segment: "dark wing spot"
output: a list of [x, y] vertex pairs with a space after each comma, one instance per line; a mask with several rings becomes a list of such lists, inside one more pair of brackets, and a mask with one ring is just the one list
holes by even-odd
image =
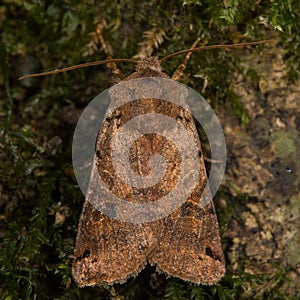
[[189, 204], [187, 203], [183, 203], [181, 207], [180, 213], [180, 217], [186, 217], [189, 213]]
[[76, 258], [76, 262], [78, 262], [82, 260], [82, 259], [90, 256], [90, 251], [89, 250], [85, 250], [83, 254], [83, 255], [80, 256]]
[[101, 158], [101, 154], [99, 150], [96, 150], [96, 155], [100, 160]]
[[180, 217], [185, 217], [189, 216], [192, 204], [190, 203], [185, 203], [181, 206]]
[[214, 258], [214, 255], [210, 247], [207, 247], [205, 251], [206, 255], [211, 257]]
[[211, 214], [215, 214], [215, 211], [213, 207], [210, 207], [209, 210], [210, 215]]
[[117, 112], [114, 117], [116, 119], [120, 119], [122, 117], [122, 113], [121, 112]]
[[209, 256], [215, 260], [222, 261], [220, 257], [214, 253], [210, 247], [206, 247], [206, 248], [205, 252], [207, 256]]
[[181, 208], [180, 215], [182, 217], [192, 217], [192, 216], [199, 220], [202, 219], [204, 212], [203, 214], [203, 209], [197, 205], [189, 202], [187, 202], [183, 204]]
[[85, 258], [90, 256], [90, 251], [89, 250], [85, 250], [82, 256], [82, 258]]

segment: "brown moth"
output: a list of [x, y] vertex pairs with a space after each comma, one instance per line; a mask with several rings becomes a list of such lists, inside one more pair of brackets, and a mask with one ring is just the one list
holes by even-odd
[[[92, 204], [97, 190], [97, 181], [95, 176], [91, 176], [89, 189], [94, 191], [87, 194], [79, 224], [74, 255], [73, 272], [74, 277], [79, 286], [87, 286], [103, 284], [123, 283], [130, 277], [135, 276], [143, 269], [147, 262], [156, 266], [158, 271], [198, 284], [212, 284], [218, 282], [223, 276], [225, 272], [224, 259], [216, 214], [210, 193], [202, 195], [207, 182], [207, 177], [198, 134], [191, 112], [183, 107], [169, 102], [156, 99], [142, 99], [124, 104], [117, 111], [109, 108], [97, 138], [94, 168], [111, 191], [121, 198], [131, 202], [140, 202], [155, 201], [171, 191], [177, 182], [180, 175], [180, 158], [176, 149], [169, 141], [160, 135], [152, 134], [145, 135], [133, 145], [130, 157], [132, 167], [140, 176], [144, 176], [151, 171], [148, 163], [152, 155], [161, 154], [166, 160], [166, 173], [158, 184], [148, 188], [135, 188], [125, 183], [115, 173], [112, 162], [111, 145], [111, 139], [122, 126], [135, 116], [154, 113], [167, 115], [183, 125], [192, 135], [198, 149], [200, 170], [199, 181], [196, 187], [182, 206], [171, 214], [163, 219], [141, 224], [135, 224], [114, 220], [103, 214]], [[162, 78], [169, 78], [162, 70], [158, 58], [152, 57], [142, 60], [138, 63], [137, 70], [124, 80], [147, 77]], [[199, 203], [201, 196], [205, 198], [207, 203], [203, 208]], [[110, 104], [115, 107], [115, 102]]]
[[[214, 206], [210, 192], [205, 187], [208, 181], [198, 133], [191, 113], [184, 97], [180, 105], [154, 98], [142, 97], [138, 100], [125, 103], [116, 110], [112, 109], [123, 99], [112, 96], [112, 100], [98, 134], [94, 159], [89, 186], [80, 219], [77, 235], [72, 270], [74, 278], [79, 286], [91, 286], [105, 284], [123, 283], [130, 277], [136, 276], [144, 267], [148, 263], [156, 266], [157, 271], [197, 284], [214, 284], [221, 280], [225, 272], [225, 266], [218, 224]], [[106, 199], [98, 198], [99, 182], [95, 174], [98, 174], [112, 193], [125, 200], [132, 203], [141, 203], [154, 202], [170, 192], [179, 181], [181, 160], [177, 149], [171, 141], [159, 134], [146, 134], [140, 137], [131, 147], [129, 161], [134, 172], [140, 176], [147, 176], [151, 170], [149, 162], [152, 156], [158, 154], [164, 157], [166, 165], [164, 174], [160, 182], [150, 187], [135, 188], [117, 176], [112, 161], [111, 141], [123, 125], [137, 115], [142, 115], [153, 113], [166, 115], [180, 123], [190, 133], [197, 148], [199, 167], [199, 179], [193, 191], [182, 205], [166, 217], [150, 222], [134, 223], [115, 220], [102, 213], [98, 208]], [[271, 41], [259, 41], [250, 43], [227, 45], [208, 46], [195, 48], [196, 42], [190, 50], [184, 50], [159, 60], [153, 57], [143, 59], [138, 62], [137, 70], [124, 80], [150, 77], [154, 80], [158, 78], [169, 78], [161, 69], [160, 62], [179, 54], [188, 53], [185, 61], [171, 79], [178, 79], [191, 53], [214, 48], [234, 48], [265, 43]], [[129, 60], [113, 60], [90, 63], [68, 68], [44, 73], [24, 76], [22, 78], [59, 73], [77, 68], [109, 62], [127, 61], [132, 62], [136, 61]], [[189, 143], [184, 138], [181, 143]], [[176, 134], [176, 128], [172, 134]]]

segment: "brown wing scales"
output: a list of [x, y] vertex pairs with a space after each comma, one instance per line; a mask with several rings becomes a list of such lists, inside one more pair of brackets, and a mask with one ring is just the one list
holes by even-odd
[[[194, 283], [211, 284], [215, 283], [221, 279], [225, 271], [224, 260], [219, 233], [218, 223], [209, 189], [205, 189], [207, 178], [203, 157], [199, 154], [199, 181], [192, 193], [182, 206], [165, 218], [147, 223], [136, 224], [115, 220], [104, 215], [92, 204], [95, 199], [101, 204], [107, 200], [97, 196], [100, 187], [97, 179], [93, 174], [97, 173], [111, 192], [120, 198], [133, 203], [144, 203], [156, 201], [169, 193], [177, 185], [179, 176], [184, 176], [180, 170], [181, 158], [173, 143], [160, 134], [145, 134], [132, 144], [129, 154], [129, 159], [132, 170], [141, 177], [151, 173], [149, 162], [152, 156], [158, 154], [164, 157], [166, 165], [164, 174], [158, 183], [150, 187], [133, 187], [116, 174], [112, 160], [111, 142], [120, 128], [134, 117], [140, 115], [154, 113], [168, 116], [180, 123], [191, 133], [199, 153], [202, 151], [196, 127], [191, 114], [185, 106], [158, 99], [141, 98], [137, 100], [118, 105], [117, 111], [113, 109], [119, 100], [115, 98], [111, 103], [97, 139], [94, 163], [89, 189], [83, 209], [78, 229], [73, 267], [73, 274], [75, 279], [80, 286], [98, 285], [105, 282], [109, 284], [125, 282], [128, 277], [137, 275], [148, 261], [152, 264], [156, 264], [158, 270]], [[167, 78], [165, 74], [156, 69], [147, 69], [146, 67], [131, 75], [128, 79], [150, 76]], [[138, 125], [134, 130], [140, 130]], [[173, 134], [177, 134], [175, 128]]]

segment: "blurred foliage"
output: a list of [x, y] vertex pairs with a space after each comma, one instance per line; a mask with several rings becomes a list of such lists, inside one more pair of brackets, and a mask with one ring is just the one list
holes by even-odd
[[[125, 284], [112, 287], [78, 288], [70, 276], [75, 235], [83, 199], [72, 172], [71, 159], [71, 143], [78, 113], [90, 100], [111, 83], [111, 73], [103, 66], [80, 70], [57, 76], [19, 81], [17, 77], [24, 74], [62, 67], [105, 58], [97, 34], [97, 27], [101, 25], [112, 56], [116, 58], [128, 58], [142, 54], [163, 56], [176, 51], [189, 48], [199, 35], [203, 44], [226, 44], [270, 38], [278, 38], [283, 46], [290, 80], [295, 81], [299, 76], [300, 46], [299, 23], [300, 2], [296, 0], [268, 0], [256, 1], [246, 0], [210, 1], [206, 0], [98, 1], [82, 1], [3, 0], [0, 4], [0, 64], [1, 68], [0, 81], [0, 234], [0, 299], [8, 299], [168, 299], [239, 299], [247, 287], [252, 284], [262, 284], [268, 280], [281, 282], [284, 272], [272, 278], [243, 274], [231, 274], [229, 265], [226, 277], [216, 286], [194, 286], [176, 279], [167, 279], [163, 274], [156, 277], [153, 268], [148, 267], [141, 275]], [[230, 73], [240, 72], [254, 80], [253, 71], [241, 57], [240, 51], [213, 50], [192, 55], [183, 81], [202, 93], [214, 105], [230, 101], [233, 113], [246, 125], [248, 118], [239, 99], [230, 89]], [[171, 75], [183, 58], [177, 57], [165, 63], [164, 68]], [[264, 299], [285, 299], [273, 290], [265, 292]], [[122, 71], [128, 75], [133, 69], [133, 65], [120, 65]], [[257, 51], [262, 45], [249, 51]]]

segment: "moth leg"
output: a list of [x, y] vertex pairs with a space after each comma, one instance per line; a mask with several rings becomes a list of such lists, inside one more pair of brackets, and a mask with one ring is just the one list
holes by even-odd
[[[187, 64], [191, 56], [192, 52], [188, 52], [184, 60], [178, 67], [172, 76], [172, 79], [177, 81], [181, 78], [183, 74]], [[190, 49], [191, 50], [195, 48], [199, 42], [200, 40], [200, 38], [196, 38], [198, 39], [195, 41]]]
[[[98, 26], [96, 30], [98, 36], [104, 52], [106, 54], [107, 58], [108, 59], [112, 59], [112, 57], [110, 53], [109, 52], [107, 44], [103, 36], [103, 26]], [[123, 79], [125, 77], [121, 71], [114, 62], [111, 62], [106, 64], [108, 68], [110, 68], [111, 69], [114, 76], [119, 79], [119, 81]]]

